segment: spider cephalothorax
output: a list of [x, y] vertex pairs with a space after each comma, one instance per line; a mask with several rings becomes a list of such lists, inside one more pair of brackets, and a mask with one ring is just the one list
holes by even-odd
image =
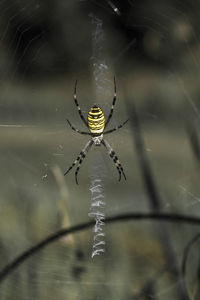
[[90, 110], [88, 114], [88, 123], [85, 119], [83, 115], [80, 107], [78, 103], [76, 95], [76, 91], [77, 81], [75, 83], [74, 96], [74, 100], [78, 110], [80, 116], [82, 120], [89, 130], [89, 132], [84, 132], [77, 129], [71, 124], [69, 120], [67, 120], [71, 128], [78, 133], [91, 136], [91, 138], [85, 146], [80, 153], [77, 158], [69, 168], [64, 174], [65, 176], [78, 162], [78, 165], [75, 174], [75, 178], [77, 185], [78, 183], [77, 177], [80, 167], [80, 166], [88, 151], [93, 144], [96, 146], [104, 145], [113, 161], [114, 162], [119, 174], [119, 180], [120, 182], [122, 173], [125, 179], [126, 179], [123, 168], [119, 161], [117, 156], [116, 156], [114, 151], [109, 144], [103, 137], [104, 135], [115, 131], [123, 126], [128, 120], [128, 119], [123, 123], [116, 127], [112, 129], [105, 131], [104, 130], [107, 126], [112, 116], [114, 107], [116, 100], [116, 83], [114, 77], [114, 95], [112, 104], [109, 116], [106, 121], [103, 111], [95, 104]]

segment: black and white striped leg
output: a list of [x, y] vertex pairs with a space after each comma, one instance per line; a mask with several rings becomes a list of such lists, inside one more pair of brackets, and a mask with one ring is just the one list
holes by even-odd
[[126, 177], [122, 166], [118, 158], [115, 154], [115, 152], [111, 147], [107, 141], [103, 139], [102, 142], [103, 146], [104, 145], [107, 150], [110, 157], [112, 158], [115, 165], [119, 173], [119, 182], [121, 179], [121, 173], [123, 174], [125, 181], [126, 179]]
[[77, 132], [78, 133], [85, 135], [91, 135], [91, 133], [87, 132], [85, 132], [81, 131], [73, 126], [67, 118], [68, 125], [69, 124], [71, 128], [71, 129]]
[[74, 95], [74, 101], [76, 105], [80, 116], [85, 125], [88, 127], [88, 124], [83, 115], [80, 107], [78, 103], [76, 92], [77, 83], [77, 79], [75, 82]]
[[117, 130], [121, 128], [127, 123], [129, 119], [127, 119], [127, 120], [123, 122], [123, 123], [118, 126], [117, 126], [114, 128], [104, 132], [103, 135], [104, 133], [104, 135], [112, 132]]
[[108, 117], [105, 124], [105, 128], [106, 128], [112, 116], [116, 100], [116, 95], [117, 97], [116, 92], [116, 85], [115, 76], [114, 79], [114, 95], [112, 104], [109, 116]]
[[92, 146], [93, 142], [91, 139], [86, 145], [84, 149], [82, 151], [82, 155], [79, 161], [78, 166], [75, 173], [75, 179], [77, 186], [78, 184], [78, 178], [77, 178], [79, 170], [84, 158], [85, 158], [86, 155], [91, 146]]
[[73, 163], [64, 174], [64, 176], [67, 175], [68, 172], [75, 166], [78, 161], [79, 163], [80, 158], [81, 160], [82, 155], [82, 151], [81, 151], [77, 158]]
[[80, 159], [78, 166], [75, 173], [75, 179], [77, 186], [78, 184], [78, 178], [77, 178], [79, 170], [84, 158], [85, 158], [85, 154], [84, 156], [83, 154], [82, 159]]
[[92, 146], [93, 142], [94, 141], [90, 140], [89, 141], [85, 146], [80, 153], [77, 158], [69, 168], [64, 174], [65, 176], [79, 161], [79, 164], [82, 159], [83, 161], [83, 157], [84, 159], [86, 155], [91, 146]]

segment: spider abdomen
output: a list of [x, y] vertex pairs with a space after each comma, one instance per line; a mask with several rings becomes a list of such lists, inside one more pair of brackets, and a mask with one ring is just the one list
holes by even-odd
[[103, 112], [99, 106], [94, 105], [90, 110], [88, 114], [88, 125], [90, 130], [92, 134], [96, 134], [98, 135], [102, 133], [104, 129], [105, 125], [105, 118]]

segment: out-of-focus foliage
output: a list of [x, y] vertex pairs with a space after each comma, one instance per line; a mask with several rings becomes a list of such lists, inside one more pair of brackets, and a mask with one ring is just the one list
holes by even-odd
[[[77, 96], [85, 117], [91, 105], [95, 104], [93, 57], [94, 30], [91, 15], [101, 19], [104, 33], [104, 42], [101, 48], [108, 70], [108, 92], [111, 96], [100, 99], [100, 107], [108, 117], [113, 97], [113, 75], [117, 78], [117, 100], [111, 126], [118, 125], [131, 115], [133, 102], [137, 109], [144, 141], [144, 152], [148, 157], [160, 198], [159, 208], [164, 211], [199, 215], [199, 170], [192, 153], [186, 129], [192, 123], [197, 133], [191, 137], [196, 159], [198, 154], [194, 145], [198, 145], [199, 112], [200, 38], [199, 1], [145, 0], [111, 0], [121, 14], [114, 13], [109, 1], [85, 0], [1, 0], [0, 5], [0, 204], [0, 259], [2, 267], [22, 251], [56, 230], [88, 219], [90, 200], [89, 190], [92, 165], [100, 161], [105, 170], [105, 215], [133, 211], [150, 211], [149, 200], [145, 189], [129, 123], [107, 138], [119, 156], [127, 176], [127, 181], [118, 183], [116, 170], [102, 147], [92, 149], [81, 167], [78, 188], [75, 183], [73, 172], [64, 177], [64, 173], [86, 143], [87, 138], [71, 131], [66, 124], [66, 117], [78, 128], [84, 128], [73, 101], [74, 82], [78, 79]], [[177, 284], [166, 266], [166, 250], [164, 242], [157, 233], [158, 228], [150, 223], [140, 224], [126, 224], [106, 227], [106, 254], [95, 261], [91, 261], [92, 233], [88, 232], [62, 240], [39, 253], [7, 279], [0, 290], [0, 299], [71, 299], [132, 299], [144, 289], [143, 299], [181, 299], [177, 294]], [[177, 266], [181, 265], [183, 249], [187, 243], [198, 231], [194, 228], [169, 225], [167, 229], [170, 249], [174, 255]], [[198, 290], [197, 274], [200, 254], [196, 250], [188, 257], [187, 282], [192, 291]]]
[[1, 68], [4, 75], [4, 66], [15, 66], [19, 74], [24, 74], [36, 78], [43, 76], [59, 76], [63, 73], [68, 74], [83, 68], [89, 70], [91, 53], [91, 22], [89, 14], [93, 13], [102, 19], [107, 37], [106, 41], [108, 53], [120, 68], [133, 68], [136, 61], [144, 64], [148, 63], [158, 67], [165, 67], [170, 64], [172, 66], [180, 64], [190, 48], [194, 49], [199, 46], [199, 19], [198, 15], [199, 7], [198, 2], [190, 1], [161, 1], [157, 0], [151, 1], [114, 1], [121, 13], [119, 16], [114, 13], [106, 1], [70, 1], [37, 1], [31, 0], [21, 1], [13, 1], [9, 6], [7, 1], [1, 1], [1, 12], [0, 23], [2, 63]]

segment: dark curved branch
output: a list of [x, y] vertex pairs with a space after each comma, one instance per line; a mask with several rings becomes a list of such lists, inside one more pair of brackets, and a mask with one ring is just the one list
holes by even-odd
[[[4, 267], [0, 272], [0, 283], [21, 264], [30, 257], [34, 254], [48, 245], [54, 242], [63, 236], [66, 235], [78, 232], [91, 227], [95, 224], [95, 221], [89, 221], [91, 222], [82, 223], [78, 225], [73, 226], [67, 229], [63, 229], [56, 232], [52, 234], [34, 246], [25, 251]], [[175, 214], [157, 213], [131, 213], [127, 214], [120, 214], [115, 216], [107, 217], [104, 222], [108, 224], [120, 221], [140, 221], [149, 220], [166, 222], [185, 223], [192, 225], [200, 225], [200, 218], [184, 215]]]

